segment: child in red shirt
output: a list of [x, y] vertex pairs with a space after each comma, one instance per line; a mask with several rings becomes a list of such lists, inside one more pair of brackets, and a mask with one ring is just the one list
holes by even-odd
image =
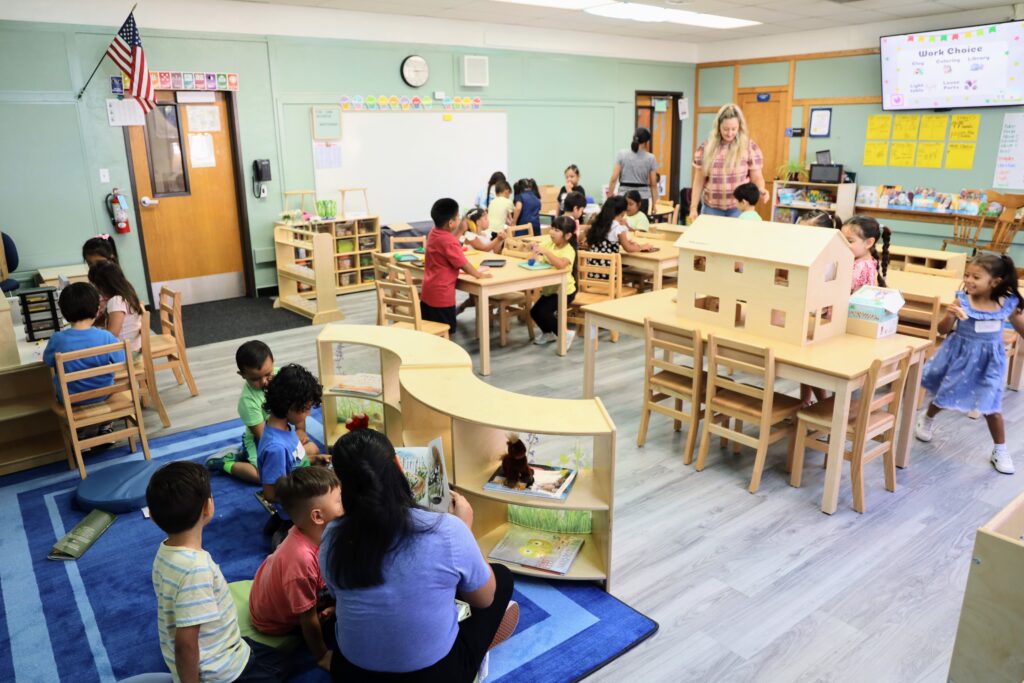
[[324, 628], [333, 635], [333, 629], [320, 623], [333, 615], [333, 606], [321, 612], [318, 608], [319, 597], [326, 588], [318, 560], [321, 538], [327, 525], [342, 515], [340, 483], [331, 469], [318, 467], [298, 468], [277, 480], [275, 490], [277, 497], [294, 524], [281, 544], [264, 561], [256, 573], [251, 589], [249, 607], [252, 624], [259, 632], [271, 635], [284, 635], [300, 630], [306, 644], [314, 658], [323, 669], [330, 670], [330, 650], [324, 640]]
[[420, 306], [422, 319], [449, 324], [450, 333], [456, 331], [455, 285], [461, 270], [476, 278], [491, 278], [485, 267], [478, 269], [469, 263], [455, 234], [460, 225], [459, 204], [452, 198], [443, 198], [436, 201], [430, 211], [435, 227], [428, 235], [425, 250], [425, 272], [422, 284]]

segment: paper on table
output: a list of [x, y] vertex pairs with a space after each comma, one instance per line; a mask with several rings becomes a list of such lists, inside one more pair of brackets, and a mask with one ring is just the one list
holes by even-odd
[[216, 167], [216, 162], [212, 135], [208, 133], [189, 133], [189, 144], [190, 166], [193, 168], [199, 168]]
[[952, 170], [969, 170], [973, 168], [973, 163], [976, 145], [974, 143], [950, 142], [947, 149], [945, 168]]
[[904, 114], [895, 116], [892, 140], [916, 140], [918, 136], [918, 131], [921, 119], [920, 115], [914, 115]]
[[918, 146], [916, 164], [917, 168], [942, 168], [944, 142], [921, 142]]
[[108, 121], [110, 126], [138, 126], [145, 125], [145, 116], [138, 101], [132, 98], [129, 98], [121, 100], [110, 98], [106, 100], [107, 107]]
[[917, 142], [893, 142], [891, 146], [889, 161], [889, 166], [902, 167], [912, 167], [914, 163], [915, 154]]
[[980, 114], [962, 114], [952, 116], [949, 134], [949, 141], [973, 141], [977, 140], [980, 126]]
[[949, 117], [946, 115], [933, 115], [922, 115], [919, 136], [919, 140], [945, 140], [946, 136], [946, 130]]
[[888, 114], [883, 115], [871, 115], [868, 119], [866, 138], [871, 140], [886, 139], [890, 137], [893, 116]]
[[195, 105], [186, 106], [187, 114], [188, 128], [190, 132], [216, 132], [221, 130], [220, 115], [219, 110], [217, 106], [203, 105], [199, 106]]
[[864, 152], [863, 165], [868, 166], [885, 166], [887, 162], [889, 142], [873, 142], [869, 141], [865, 143]]

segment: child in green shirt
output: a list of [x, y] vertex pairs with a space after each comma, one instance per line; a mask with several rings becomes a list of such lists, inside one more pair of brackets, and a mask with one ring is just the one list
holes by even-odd
[[[264, 405], [266, 388], [273, 376], [277, 373], [272, 352], [266, 344], [258, 340], [250, 340], [241, 345], [236, 352], [236, 362], [238, 373], [245, 381], [237, 406], [238, 413], [245, 427], [242, 438], [242, 448], [207, 459], [206, 467], [214, 472], [224, 472], [249, 483], [260, 484], [260, 478], [256, 467], [258, 442], [263, 433], [264, 425], [269, 414]], [[295, 430], [307, 454], [313, 455], [319, 453], [319, 448], [310, 439], [303, 424]]]
[[741, 212], [738, 218], [746, 220], [762, 221], [761, 217], [755, 209], [756, 205], [760, 199], [760, 191], [754, 183], [744, 183], [736, 187], [733, 192], [734, 197]]

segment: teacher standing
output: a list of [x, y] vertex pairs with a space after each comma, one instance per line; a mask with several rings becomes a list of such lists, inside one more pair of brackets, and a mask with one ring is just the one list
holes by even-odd
[[768, 195], [762, 170], [763, 164], [763, 155], [757, 144], [750, 139], [744, 116], [737, 104], [727, 104], [720, 108], [717, 114], [714, 127], [707, 140], [700, 145], [694, 155], [692, 174], [693, 189], [689, 217], [690, 221], [696, 219], [698, 200], [703, 204], [701, 214], [735, 217], [741, 215], [732, 191], [739, 185], [750, 182], [757, 186], [762, 200], [767, 201]]
[[658, 196], [657, 159], [650, 151], [652, 138], [650, 130], [639, 126], [633, 136], [630, 150], [622, 150], [618, 153], [606, 195], [623, 194], [628, 190], [637, 190], [641, 197], [640, 210], [648, 214], [653, 207], [654, 199]]

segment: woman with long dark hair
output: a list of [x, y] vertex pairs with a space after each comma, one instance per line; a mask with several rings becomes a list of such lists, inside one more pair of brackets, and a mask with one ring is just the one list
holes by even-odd
[[[513, 588], [512, 574], [505, 566], [487, 564], [470, 531], [474, 514], [467, 500], [453, 491], [453, 514], [438, 514], [418, 507], [388, 437], [369, 428], [345, 434], [332, 447], [333, 468], [340, 480], [344, 516], [329, 525], [321, 543], [320, 560], [323, 576], [336, 601], [338, 650], [332, 654], [331, 673], [335, 681], [472, 681], [488, 649], [513, 633], [518, 617], [518, 605], [510, 600]], [[459, 623], [455, 596], [470, 604], [473, 615]]]
[[658, 163], [656, 158], [651, 152], [651, 144], [652, 136], [650, 130], [644, 127], [638, 127], [634, 133], [629, 150], [622, 150], [618, 153], [609, 184], [606, 196], [610, 197], [617, 194], [623, 194], [629, 190], [635, 190], [641, 194], [641, 212], [650, 213], [658, 196]]

